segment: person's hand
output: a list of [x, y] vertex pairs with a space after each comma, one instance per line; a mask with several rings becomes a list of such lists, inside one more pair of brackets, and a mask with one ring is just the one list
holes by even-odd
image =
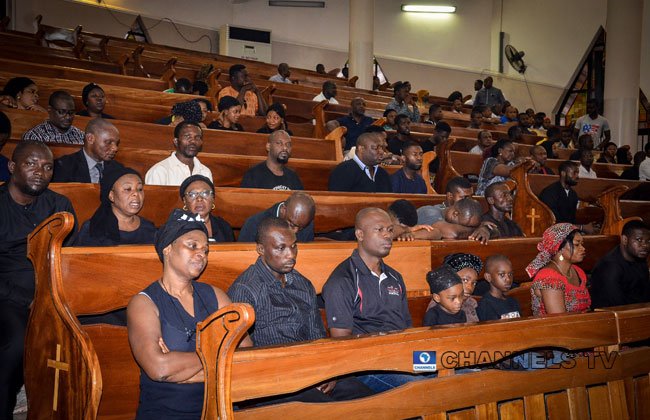
[[327, 382], [316, 387], [317, 389], [325, 394], [327, 394], [331, 393], [334, 389], [336, 385], [337, 381], [336, 380], [332, 380], [332, 381]]
[[429, 232], [433, 231], [434, 230], [433, 226], [424, 224], [419, 224], [409, 228], [409, 232], [416, 232], [422, 230], [426, 230]]
[[487, 245], [490, 238], [490, 229], [488, 229], [488, 227], [484, 225], [485, 226], [479, 226], [476, 230], [475, 228], [474, 232], [467, 238], [471, 240], [477, 241], [484, 245]]
[[15, 98], [9, 95], [0, 95], [0, 105], [1, 105], [7, 108], [11, 108], [13, 109], [17, 108], [17, 104]]
[[160, 337], [158, 343], [159, 346], [163, 354], [167, 354], [171, 352], [170, 351], [166, 345], [162, 337]]
[[395, 237], [395, 241], [396, 240], [400, 242], [408, 242], [416, 240], [412, 232], [407, 231], [405, 232], [404, 232]]
[[175, 127], [179, 124], [184, 121], [184, 118], [181, 116], [175, 116], [172, 121], [169, 125], [171, 127]]
[[253, 91], [251, 92], [258, 93], [258, 89], [256, 85], [252, 82], [245, 83], [242, 87], [240, 92]]
[[28, 106], [25, 108], [32, 111], [44, 112], [47, 112], [47, 110], [41, 106], [37, 104], [33, 104]]

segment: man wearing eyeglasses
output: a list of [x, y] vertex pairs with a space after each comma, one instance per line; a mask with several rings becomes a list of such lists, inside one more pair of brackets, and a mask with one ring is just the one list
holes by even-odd
[[76, 111], [73, 97], [68, 92], [60, 90], [52, 93], [49, 98], [48, 105], [48, 119], [27, 131], [23, 135], [22, 140], [34, 140], [49, 143], [83, 145], [85, 135], [83, 131], [72, 125]]
[[256, 235], [258, 227], [263, 220], [270, 217], [276, 217], [285, 220], [291, 229], [296, 235], [298, 242], [310, 242], [314, 241], [314, 228], [313, 221], [315, 214], [315, 203], [313, 199], [309, 194], [302, 192], [294, 192], [287, 200], [277, 203], [270, 208], [254, 215], [247, 219], [241, 229], [238, 239], [239, 242], [255, 242]]

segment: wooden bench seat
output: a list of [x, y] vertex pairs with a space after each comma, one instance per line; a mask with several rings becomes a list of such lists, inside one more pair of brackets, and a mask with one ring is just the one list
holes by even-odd
[[[464, 355], [472, 365], [497, 361], [505, 354], [535, 347], [558, 347], [572, 350], [596, 349], [621, 350], [620, 345], [649, 338], [650, 307], [644, 306], [536, 319], [522, 319], [454, 327], [408, 329], [403, 332], [343, 340], [326, 339], [286, 346], [234, 351], [238, 341], [255, 319], [250, 306], [237, 303], [214, 314], [198, 326], [198, 350], [206, 369], [206, 395], [203, 418], [240, 418], [309, 417], [392, 418], [425, 415], [436, 419], [450, 410], [465, 416], [487, 413], [533, 418], [547, 412], [562, 417], [571, 413], [610, 413], [612, 418], [648, 417], [650, 410], [644, 395], [649, 386], [650, 354], [646, 347], [621, 351], [608, 370], [601, 364], [590, 366], [587, 356], [577, 359], [571, 369], [548, 369], [529, 372], [486, 370], [455, 376], [454, 370], [462, 360], [442, 359], [443, 354]], [[29, 238], [29, 254], [37, 271], [37, 292], [27, 332], [25, 377], [31, 417], [132, 419], [138, 400], [138, 368], [131, 357], [125, 328], [102, 325], [80, 325], [75, 316], [123, 307], [131, 296], [149, 284], [160, 272], [160, 263], [152, 247], [61, 248], [61, 243], [72, 226], [72, 218], [61, 213], [41, 224]], [[435, 350], [440, 377], [406, 385], [388, 393], [359, 400], [333, 404], [289, 404], [232, 412], [232, 403], [290, 392], [342, 375], [367, 370], [413, 371], [413, 351]], [[220, 245], [211, 247], [210, 262], [201, 279], [224, 288], [224, 276], [235, 276], [256, 258], [252, 245]], [[315, 282], [317, 290], [337, 262], [348, 256], [355, 244], [317, 245], [301, 245], [297, 269]], [[424, 259], [434, 253], [427, 242], [397, 244], [386, 261], [404, 274], [408, 287], [427, 287], [422, 274], [428, 269]], [[55, 385], [54, 371], [47, 366], [63, 368]]]

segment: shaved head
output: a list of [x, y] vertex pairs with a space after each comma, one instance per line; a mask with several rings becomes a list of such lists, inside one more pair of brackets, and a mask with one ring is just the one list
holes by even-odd
[[369, 216], [377, 214], [385, 217], [390, 220], [389, 214], [385, 211], [379, 208], [372, 207], [368, 207], [361, 210], [357, 213], [355, 220], [355, 229], [363, 229], [364, 224], [369, 218]]
[[99, 132], [111, 129], [117, 129], [109, 120], [101, 118], [94, 118], [89, 121], [85, 128], [85, 132], [97, 135]]
[[280, 208], [279, 217], [287, 221], [291, 229], [296, 233], [304, 229], [313, 221], [315, 214], [315, 202], [309, 194], [302, 192], [295, 192], [286, 200]]

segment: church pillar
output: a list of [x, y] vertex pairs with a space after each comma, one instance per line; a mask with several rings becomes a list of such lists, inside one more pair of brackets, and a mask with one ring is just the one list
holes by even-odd
[[638, 103], [640, 79], [641, 35], [643, 0], [608, 0], [606, 24], [606, 51], [604, 105], [604, 115], [609, 121], [613, 141], [621, 145], [630, 145], [633, 152], [637, 151]]
[[372, 89], [373, 75], [373, 51], [374, 29], [374, 0], [350, 0], [349, 27], [349, 77], [359, 76], [356, 87], [364, 89]]

